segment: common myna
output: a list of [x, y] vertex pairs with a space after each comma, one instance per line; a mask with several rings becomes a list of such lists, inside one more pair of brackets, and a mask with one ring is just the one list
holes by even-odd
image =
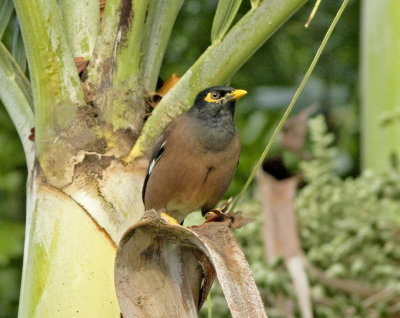
[[226, 191], [234, 175], [239, 159], [241, 145], [240, 140], [233, 121], [236, 100], [245, 95], [247, 91], [224, 86], [216, 86], [205, 89], [198, 94], [192, 107], [185, 113], [172, 120], [163, 131], [154, 146], [143, 188], [143, 199], [146, 209], [154, 209], [160, 212], [165, 212], [180, 223], [191, 212], [198, 209], [204, 214], [214, 208]]

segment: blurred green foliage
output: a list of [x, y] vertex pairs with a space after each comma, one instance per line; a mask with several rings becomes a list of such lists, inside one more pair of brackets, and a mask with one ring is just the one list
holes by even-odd
[[332, 306], [315, 305], [316, 317], [395, 317], [389, 314], [393, 311], [392, 306], [400, 300], [400, 273], [398, 269], [400, 258], [400, 217], [399, 213], [400, 201], [400, 174], [397, 170], [381, 175], [366, 170], [358, 178], [340, 179], [335, 171], [337, 160], [337, 148], [332, 147], [333, 135], [328, 133], [323, 117], [318, 117], [310, 121], [313, 160], [302, 164], [304, 178], [308, 183], [299, 193], [296, 199], [299, 225], [303, 249], [309, 262], [323, 270], [331, 277], [356, 281], [362, 284], [369, 284], [381, 289], [393, 288], [392, 296], [369, 306], [363, 297], [343, 293], [315, 281], [314, 290], [320, 298], [327, 298], [332, 302]]
[[11, 318], [16, 317], [19, 294], [19, 288], [21, 276], [23, 245], [24, 237], [25, 203], [25, 190], [26, 170], [24, 153], [15, 129], [8, 115], [1, 104], [0, 113], [0, 221], [0, 317], [5, 318]]
[[[245, 181], [253, 164], [261, 153], [283, 110], [288, 104], [340, 4], [335, 1], [323, 1], [308, 30], [304, 26], [315, 2], [310, 1], [283, 26], [241, 69], [231, 80], [230, 85], [248, 90], [249, 95], [242, 99], [237, 107], [236, 122], [243, 143], [241, 159], [236, 176], [227, 195], [233, 195], [238, 192]], [[358, 84], [359, 0], [353, 0], [349, 4], [304, 92], [295, 108], [295, 112], [316, 102], [321, 112], [327, 115], [330, 129], [335, 132], [341, 174], [358, 174], [358, 160], [359, 149], [358, 142], [359, 128], [357, 90]], [[22, 258], [25, 215], [25, 184], [26, 174], [23, 151], [14, 128], [2, 105], [0, 104], [0, 216], [0, 318], [16, 317]], [[183, 75], [209, 45], [212, 23], [218, 0], [186, 0], [175, 24], [162, 67], [161, 76], [165, 81], [173, 72]], [[261, 221], [258, 217], [256, 221], [237, 233], [268, 307], [270, 303], [268, 297], [278, 291], [291, 295], [290, 280], [279, 260], [272, 264], [264, 262], [261, 234]], [[18, 32], [15, 13], [11, 14], [1, 41], [18, 56], [24, 55], [20, 48], [20, 36]], [[217, 305], [226, 302], [216, 294], [213, 300], [215, 317], [227, 316], [227, 307]], [[250, 1], [242, 1], [236, 21], [250, 9]], [[260, 209], [256, 202], [242, 208], [248, 213], [256, 215]], [[279, 313], [274, 313], [271, 308], [270, 317], [279, 317]], [[276, 146], [271, 155], [280, 150]]]
[[[304, 253], [308, 262], [325, 273], [327, 278], [344, 280], [362, 289], [366, 286], [377, 291], [386, 291], [374, 302], [371, 298], [353, 293], [346, 292], [322, 281], [312, 274], [309, 274], [313, 301], [314, 316], [320, 318], [335, 318], [339, 317], [354, 318], [371, 318], [398, 317], [399, 312], [398, 305], [400, 298], [400, 273], [398, 269], [400, 261], [400, 217], [399, 213], [400, 187], [400, 171], [393, 171], [389, 174], [379, 175], [367, 170], [357, 178], [342, 179], [336, 174], [338, 148], [332, 146], [334, 138], [328, 131], [322, 115], [310, 120], [310, 132], [312, 160], [301, 164], [304, 177], [307, 183], [299, 192], [296, 198], [296, 209], [298, 220], [298, 228]], [[274, 306], [277, 295], [281, 294], [296, 302], [290, 277], [280, 257], [268, 263], [265, 259], [262, 237], [262, 220], [260, 204], [256, 199], [249, 198], [241, 203], [237, 210], [244, 210], [247, 216], [255, 217], [255, 221], [234, 232], [249, 263], [267, 309], [270, 318], [284, 318], [285, 316]], [[212, 291], [212, 303], [213, 313], [217, 318], [231, 317], [219, 284], [214, 284]], [[207, 308], [202, 308], [201, 317], [207, 317]], [[191, 215], [192, 220], [200, 221], [200, 217]], [[301, 317], [298, 308], [295, 312], [295, 317]]]

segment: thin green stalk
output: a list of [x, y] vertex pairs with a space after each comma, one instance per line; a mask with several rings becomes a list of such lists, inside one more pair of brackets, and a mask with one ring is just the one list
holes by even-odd
[[313, 19], [318, 9], [321, 2], [321, 0], [317, 0], [311, 13], [308, 20], [305, 25], [305, 26], [307, 29]]
[[230, 209], [230, 212], [234, 210], [246, 191], [253, 179], [260, 166], [261, 166], [271, 147], [279, 133], [289, 115], [308, 80], [316, 65], [328, 41], [348, 2], [348, 0], [343, 0], [342, 4], [324, 37], [309, 67], [306, 73], [294, 95], [290, 103], [273, 133], [268, 143], [263, 152], [258, 160], [245, 184], [236, 198]]
[[211, 292], [209, 292], [207, 298], [207, 306], [208, 318], [212, 318], [212, 303]]
[[152, 146], [157, 137], [170, 120], [189, 108], [198, 92], [207, 87], [223, 83], [233, 75], [247, 60], [300, 6], [304, 4], [307, 0], [271, 0], [264, 1], [257, 7], [249, 11], [225, 36], [222, 41], [211, 45], [160, 102], [146, 122], [141, 134], [129, 155], [124, 160], [128, 162], [144, 155]]

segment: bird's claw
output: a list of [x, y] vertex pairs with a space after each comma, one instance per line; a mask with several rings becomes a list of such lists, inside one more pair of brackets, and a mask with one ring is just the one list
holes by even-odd
[[229, 221], [229, 227], [232, 229], [237, 229], [253, 221], [255, 219], [243, 217], [241, 211], [236, 212], [232, 212], [226, 213], [232, 201], [232, 197], [227, 201], [222, 203], [220, 207], [213, 210], [205, 214], [206, 221], [202, 224], [204, 224], [211, 222], [220, 222]]
[[204, 223], [215, 222], [220, 222], [224, 221], [229, 218], [226, 213], [232, 201], [232, 197], [230, 197], [227, 201], [223, 202], [219, 208], [216, 208], [211, 211], [207, 212], [204, 216], [206, 220]]

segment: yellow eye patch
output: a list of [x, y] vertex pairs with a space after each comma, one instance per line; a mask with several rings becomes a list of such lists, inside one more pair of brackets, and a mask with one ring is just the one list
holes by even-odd
[[221, 103], [224, 97], [225, 96], [220, 96], [220, 97], [216, 99], [212, 97], [212, 93], [214, 92], [209, 92], [205, 98], [204, 100], [208, 102], [215, 103]]
[[217, 92], [218, 96], [218, 98], [214, 98], [212, 95], [216, 93], [216, 91], [212, 91], [208, 93], [204, 100], [211, 103], [218, 103], [220, 104], [225, 103], [232, 100], [237, 100], [247, 94], [247, 91], [241, 89], [237, 89], [230, 92], [225, 92], [223, 96], [220, 92]]

